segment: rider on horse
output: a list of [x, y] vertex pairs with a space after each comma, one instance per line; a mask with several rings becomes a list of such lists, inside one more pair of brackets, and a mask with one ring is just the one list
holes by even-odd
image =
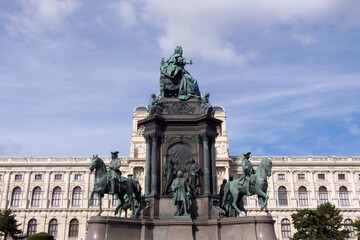
[[110, 189], [109, 194], [114, 195], [115, 193], [115, 191], [116, 183], [121, 181], [121, 172], [119, 169], [121, 165], [121, 162], [119, 158], [118, 157], [118, 151], [114, 151], [116, 152], [111, 152], [111, 155], [112, 159], [109, 165]]
[[248, 181], [246, 185], [246, 187], [247, 195], [251, 195], [250, 191], [251, 179], [252, 178], [250, 178], [252, 174], [255, 174], [255, 171], [249, 159], [250, 157], [251, 152], [247, 152], [243, 154], [244, 156], [243, 160], [242, 161], [242, 166], [244, 173], [245, 177], [242, 182], [241, 184], [243, 184], [246, 179]]

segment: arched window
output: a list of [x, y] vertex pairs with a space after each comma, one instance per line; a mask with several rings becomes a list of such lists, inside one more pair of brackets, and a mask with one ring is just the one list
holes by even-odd
[[79, 221], [76, 219], [72, 219], [70, 222], [69, 233], [69, 237], [78, 237], [79, 225]]
[[53, 189], [52, 200], [52, 205], [53, 207], [57, 207], [61, 206], [62, 193], [62, 189], [60, 187], [56, 187]]
[[11, 202], [11, 206], [15, 207], [20, 206], [21, 200], [21, 188], [19, 187], [15, 187], [13, 190]]
[[77, 186], [79, 187], [75, 187], [73, 190], [72, 202], [72, 206], [81, 206], [82, 191], [81, 187]]
[[344, 229], [349, 231], [349, 237], [351, 238], [355, 238], [354, 227], [352, 225], [352, 220], [350, 219], [346, 219], [344, 222]]
[[287, 198], [287, 191], [285, 187], [282, 186], [278, 188], [278, 201], [280, 206], [286, 206], [288, 205]]
[[264, 199], [263, 198], [258, 196], [258, 205], [260, 206], [264, 203]]
[[48, 233], [54, 237], [55, 238], [57, 237], [58, 227], [58, 223], [57, 219], [51, 219], [49, 223], [49, 228]]
[[32, 197], [31, 206], [40, 206], [41, 204], [41, 188], [39, 187], [35, 187], [33, 190]]
[[307, 206], [308, 204], [307, 191], [306, 187], [302, 186], [300, 188], [299, 186], [298, 192], [299, 206]]
[[282, 237], [285, 238], [289, 238], [291, 237], [290, 222], [289, 220], [285, 218], [285, 220], [284, 218], [281, 222], [281, 229]]
[[29, 236], [33, 235], [37, 233], [37, 221], [36, 219], [32, 219], [28, 222], [27, 235]]
[[348, 192], [346, 187], [343, 186], [339, 188], [339, 192], [340, 206], [349, 206], [349, 199]]
[[327, 188], [323, 186], [322, 185], [319, 189], [319, 204], [324, 204], [328, 202], [328, 197]]
[[93, 202], [93, 206], [98, 206], [99, 204], [98, 194], [96, 193], [92, 195], [94, 196], [92, 198]]

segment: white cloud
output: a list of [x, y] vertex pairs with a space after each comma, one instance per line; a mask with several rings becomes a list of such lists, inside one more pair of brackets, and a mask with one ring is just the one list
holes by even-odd
[[109, 4], [108, 7], [116, 12], [121, 21], [121, 26], [125, 28], [130, 28], [136, 26], [137, 22], [137, 16], [136, 7], [129, 2], [123, 1], [117, 1], [119, 2], [114, 2]]
[[75, 12], [75, 10], [79, 7], [79, 3], [75, 0], [48, 0], [44, 1], [40, 0], [29, 0], [27, 1], [20, 1], [22, 7], [21, 12], [16, 13], [7, 15], [7, 20], [5, 24], [6, 29], [12, 34], [16, 35], [20, 35], [32, 39], [39, 39], [43, 38], [46, 33], [53, 32], [62, 28], [66, 17]]
[[304, 45], [310, 45], [317, 42], [317, 40], [313, 35], [306, 33], [297, 33], [293, 35], [293, 38], [298, 41]]
[[0, 155], [14, 155], [19, 154], [19, 153], [22, 148], [20, 144], [19, 143], [8, 139], [9, 140], [0, 140]]

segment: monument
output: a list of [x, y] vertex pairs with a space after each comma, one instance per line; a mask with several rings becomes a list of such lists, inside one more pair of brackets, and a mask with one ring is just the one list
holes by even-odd
[[[88, 221], [88, 227], [87, 240], [120, 239], [198, 239], [271, 239], [276, 239], [274, 228], [274, 221], [267, 209], [267, 177], [271, 175], [271, 159], [264, 159], [256, 171], [252, 167], [251, 163], [247, 157], [243, 166], [247, 174], [242, 178], [227, 182], [222, 188], [221, 198], [217, 193], [216, 157], [215, 140], [217, 136], [217, 129], [222, 121], [214, 118], [214, 110], [209, 101], [210, 93], [201, 96], [197, 80], [185, 69], [185, 65], [193, 63], [184, 58], [182, 48], [177, 46], [172, 56], [166, 62], [162, 58], [160, 70], [160, 91], [159, 95], [151, 94], [152, 101], [148, 108], [149, 116], [138, 123], [143, 130], [143, 135], [146, 141], [145, 184], [144, 195], [140, 198], [140, 193], [135, 180], [121, 176], [116, 159], [115, 152], [107, 173], [105, 165], [97, 156], [93, 157], [90, 170], [96, 169], [95, 178], [95, 185], [91, 194], [99, 194], [100, 203], [104, 193], [117, 195], [119, 199], [119, 205], [116, 209], [115, 215], [120, 209], [131, 208], [132, 213], [130, 218], [108, 217], [101, 217], [101, 203], [98, 216], [91, 217]], [[264, 200], [261, 208], [266, 210], [267, 216], [251, 217], [244, 217], [241, 211], [246, 212], [242, 204], [242, 196], [256, 194]], [[236, 213], [236, 217], [230, 217], [233, 209]], [[251, 154], [244, 154], [244, 158]]]

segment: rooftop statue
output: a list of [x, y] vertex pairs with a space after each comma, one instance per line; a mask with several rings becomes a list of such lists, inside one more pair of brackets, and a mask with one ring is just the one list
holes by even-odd
[[153, 99], [151, 103], [151, 104], [148, 105], [148, 109], [149, 115], [150, 116], [154, 114], [155, 114], [156, 110], [159, 109], [161, 110], [162, 108], [162, 103], [164, 102], [163, 98], [160, 98], [155, 95], [156, 94], [151, 94], [152, 99]]
[[[228, 195], [231, 194], [233, 198], [231, 203], [228, 203], [234, 208], [236, 212], [238, 217], [242, 217], [243, 215], [240, 211], [244, 211], [247, 216], [247, 212], [244, 207], [243, 202], [243, 196], [249, 195], [253, 195], [257, 194], [259, 199], [261, 198], [263, 200], [263, 204], [261, 206], [261, 210], [265, 209], [268, 216], [271, 216], [267, 208], [268, 196], [266, 193], [268, 186], [267, 177], [271, 176], [272, 161], [268, 157], [261, 162], [255, 172], [253, 172], [250, 170], [244, 174], [251, 174], [249, 178], [247, 176], [243, 176], [239, 178], [229, 182], [225, 184], [223, 197], [222, 202], [222, 207], [224, 210], [225, 204], [228, 200]], [[251, 154], [249, 152], [243, 155], [244, 157]], [[245, 158], [245, 162], [247, 160], [250, 162], [248, 158]], [[252, 168], [247, 168], [247, 170], [250, 169]], [[248, 190], [248, 185], [250, 187]], [[246, 191], [249, 190], [249, 193]], [[226, 214], [229, 215], [229, 213]]]
[[160, 69], [162, 75], [160, 79], [160, 92], [162, 97], [177, 97], [181, 100], [187, 100], [191, 98], [201, 98], [200, 91], [198, 85], [197, 80], [187, 72], [184, 68], [186, 64], [192, 64], [192, 60], [189, 61], [182, 57], [183, 51], [182, 46], [177, 46], [174, 51], [174, 54], [167, 60], [166, 65], [162, 58], [162, 65]]
[[[97, 156], [98, 155], [93, 155], [89, 168], [91, 172], [95, 170], [95, 181], [93, 189], [90, 194], [89, 205], [92, 206], [93, 204], [93, 195], [96, 194], [98, 195], [99, 203], [99, 213], [96, 215], [100, 216], [102, 212], [102, 199], [104, 196], [104, 194], [110, 194], [119, 199], [119, 205], [115, 212], [115, 216], [120, 207], [126, 207], [125, 205], [129, 204], [132, 211], [132, 217], [136, 217], [134, 214], [136, 213], [135, 204], [141, 202], [141, 194], [138, 190], [138, 187], [133, 179], [123, 177], [119, 174], [120, 160], [117, 156], [117, 152], [112, 152], [112, 160], [109, 167], [109, 171], [107, 171], [106, 166], [102, 159]], [[111, 189], [114, 192], [110, 193]], [[113, 184], [110, 182], [113, 181]], [[111, 171], [115, 171], [111, 173]]]
[[215, 110], [209, 102], [210, 93], [207, 92], [203, 98], [201, 99], [201, 103], [200, 107], [204, 109], [204, 113], [209, 116], [214, 116], [215, 112]]

